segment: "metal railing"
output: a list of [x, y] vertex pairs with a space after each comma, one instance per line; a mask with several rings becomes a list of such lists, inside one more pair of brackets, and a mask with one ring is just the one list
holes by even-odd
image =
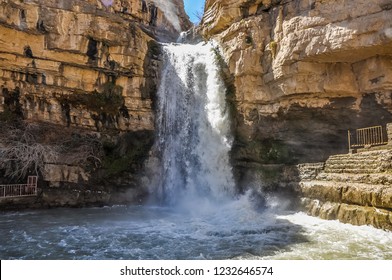
[[0, 185], [0, 199], [3, 198], [12, 198], [19, 197], [32, 196], [36, 196], [37, 194], [37, 185], [38, 177], [36, 176], [30, 176], [29, 175], [27, 184], [16, 184], [4, 185]]
[[348, 129], [348, 139], [349, 149], [358, 148], [369, 146], [385, 145], [387, 142], [384, 135], [385, 135], [382, 126], [372, 126], [374, 127], [361, 128], [356, 130], [352, 132]]

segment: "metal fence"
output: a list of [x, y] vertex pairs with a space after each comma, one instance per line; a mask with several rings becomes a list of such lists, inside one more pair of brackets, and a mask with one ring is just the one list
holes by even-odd
[[0, 185], [0, 198], [10, 198], [19, 197], [32, 196], [36, 196], [37, 194], [37, 185], [38, 177], [36, 176], [29, 176], [28, 179], [27, 184], [16, 184], [4, 185]]
[[349, 148], [351, 149], [356, 148], [360, 148], [368, 146], [372, 146], [383, 145], [387, 144], [386, 137], [385, 139], [386, 133], [385, 134], [382, 126], [372, 126], [374, 127], [361, 128], [356, 130], [352, 132], [348, 129], [348, 140]]

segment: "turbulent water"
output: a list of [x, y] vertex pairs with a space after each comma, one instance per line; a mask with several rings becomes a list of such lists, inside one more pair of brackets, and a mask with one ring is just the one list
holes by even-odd
[[170, 207], [119, 207], [87, 209], [56, 209], [2, 214], [0, 218], [0, 259], [7, 259], [179, 259], [392, 259], [392, 234], [366, 226], [358, 227], [343, 224], [333, 221], [325, 221], [302, 214], [282, 213], [281, 217], [267, 212], [259, 213], [250, 208], [249, 203], [244, 199], [222, 206], [215, 212], [203, 213], [179, 212]]
[[230, 125], [225, 100], [225, 87], [220, 77], [214, 49], [211, 44], [200, 44], [195, 46], [185, 45], [168, 45], [164, 47], [165, 61], [159, 92], [157, 125], [158, 133], [154, 153], [159, 160], [151, 181], [151, 191], [158, 194], [159, 206], [150, 205], [127, 207], [123, 206], [86, 209], [58, 209], [1, 213], [0, 218], [0, 259], [245, 259], [392, 259], [392, 233], [368, 227], [357, 227], [332, 221], [325, 221], [298, 213], [286, 212], [282, 207], [285, 203], [268, 197], [262, 210], [253, 203], [254, 197], [249, 193], [240, 196], [235, 194], [235, 185], [229, 161], [229, 152], [231, 148]]

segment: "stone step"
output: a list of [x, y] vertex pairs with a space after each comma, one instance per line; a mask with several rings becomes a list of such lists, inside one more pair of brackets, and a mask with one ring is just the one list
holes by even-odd
[[348, 154], [343, 154], [331, 155], [331, 158], [344, 158], [348, 157], [355, 158], [372, 157], [377, 157], [384, 154], [388, 154], [390, 152], [383, 150], [385, 151], [369, 152], [358, 153]]
[[329, 167], [327, 166], [324, 170], [324, 172], [329, 173], [342, 173], [361, 174], [366, 174], [379, 173], [383, 171], [381, 168], [364, 168], [366, 167], [361, 168], [357, 167], [353, 168], [337, 168]]
[[383, 155], [388, 154], [388, 152], [379, 152], [375, 153], [366, 153], [348, 154], [332, 155], [329, 157], [335, 159], [352, 158], [356, 158], [360, 159], [367, 158], [377, 158]]
[[316, 180], [321, 181], [332, 181], [346, 183], [362, 183], [371, 184], [392, 185], [392, 173], [381, 173], [363, 174], [341, 173], [330, 173], [322, 172], [317, 175]]
[[334, 173], [341, 173], [346, 171], [348, 173], [356, 173], [360, 172], [365, 173], [380, 173], [390, 171], [392, 172], [392, 162], [384, 162], [380, 163], [376, 163], [378, 164], [373, 163], [369, 164], [353, 164], [355, 163], [347, 164], [326, 164], [324, 170], [325, 172]]
[[375, 157], [377, 158], [351, 158], [333, 159], [329, 158], [326, 162], [327, 163], [333, 164], [334, 163], [359, 163], [363, 162], [370, 163], [376, 163], [385, 161], [384, 159], [380, 157]]
[[334, 165], [332, 164], [358, 164], [356, 165], [363, 164], [361, 165], [370, 164], [379, 164], [383, 162], [382, 160], [351, 160], [333, 161], [328, 160], [327, 159], [326, 164]]
[[337, 158], [330, 158], [332, 157], [328, 158], [326, 162], [332, 162], [330, 163], [341, 162], [378, 162], [383, 160], [382, 157], [367, 157], [359, 158], [355, 157]]
[[374, 151], [363, 152], [356, 154], [351, 154], [333, 155], [326, 161], [325, 166], [325, 172], [330, 173], [351, 173], [355, 174], [364, 173], [369, 173], [371, 174], [376, 173], [383, 172], [387, 170], [392, 170], [392, 150], [380, 150]]
[[366, 151], [362, 151], [357, 153], [345, 154], [336, 154], [331, 156], [336, 157], [338, 157], [353, 156], [351, 157], [360, 156], [358, 157], [363, 156], [376, 155], [392, 153], [392, 150], [388, 148], [384, 148], [386, 149], [374, 150]]
[[382, 163], [376, 162], [378, 163], [371, 162], [373, 163], [361, 163], [363, 162], [354, 163], [350, 162], [352, 163], [336, 163], [330, 164], [332, 163], [326, 163], [325, 168], [337, 168], [335, 169], [344, 168], [350, 168], [348, 169], [356, 168], [361, 169], [365, 168], [370, 169], [376, 168], [382, 166]]
[[380, 160], [391, 159], [392, 157], [392, 150], [380, 150], [382, 151], [363, 152], [355, 154], [347, 154], [333, 155], [329, 157], [329, 160]]
[[380, 165], [384, 163], [384, 161], [327, 161], [325, 165], [326, 166], [351, 166], [349, 165], [361, 166], [365, 165], [370, 166], [375, 166]]
[[376, 166], [357, 166], [353, 165], [351, 166], [326, 166], [323, 171], [329, 173], [356, 173], [354, 174], [361, 173], [365, 173], [363, 174], [372, 173], [381, 173], [387, 170], [380, 165]]

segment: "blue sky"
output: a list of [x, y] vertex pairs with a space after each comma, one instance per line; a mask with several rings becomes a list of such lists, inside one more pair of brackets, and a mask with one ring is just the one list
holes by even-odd
[[192, 22], [197, 23], [199, 22], [199, 20], [196, 16], [195, 14], [198, 12], [201, 14], [203, 14], [203, 8], [205, 1], [206, 0], [184, 0], [185, 8], [186, 11], [190, 18]]

